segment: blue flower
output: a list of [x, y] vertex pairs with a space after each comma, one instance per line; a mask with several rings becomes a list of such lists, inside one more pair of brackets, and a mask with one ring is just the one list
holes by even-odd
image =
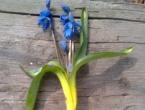
[[52, 27], [52, 15], [50, 11], [51, 10], [42, 10], [40, 13], [40, 15], [38, 19], [38, 25], [40, 25], [44, 31], [47, 30], [51, 25]]
[[60, 20], [64, 26], [64, 37], [68, 40], [73, 40], [75, 36], [77, 36], [79, 33], [80, 24], [74, 20], [74, 16], [73, 16], [69, 7], [65, 5], [63, 5], [62, 8], [65, 13], [65, 14], [60, 16]]
[[80, 26], [77, 22], [73, 21], [74, 22], [69, 22], [64, 25], [64, 37], [68, 40], [73, 40], [75, 36], [77, 36], [79, 33], [79, 28]]
[[48, 29], [52, 24], [52, 15], [50, 11], [51, 10], [42, 10], [40, 13], [40, 15], [38, 19], [38, 23], [42, 28], [44, 31]]
[[69, 14], [71, 10], [70, 10], [69, 6], [65, 5], [62, 5], [62, 8], [65, 13], [65, 14]]
[[61, 39], [63, 40], [59, 41], [59, 45], [62, 50], [66, 53], [68, 53], [68, 48], [67, 41], [65, 39]]
[[60, 23], [61, 21], [64, 26], [68, 21], [69, 23], [69, 16], [65, 15], [61, 15], [60, 18]]
[[50, 6], [51, 0], [44, 0], [46, 1], [46, 5], [47, 9], [46, 10], [42, 10], [40, 13], [38, 20], [38, 25], [40, 25], [44, 31], [45, 31], [52, 26], [53, 23], [52, 14], [50, 10]]
[[60, 23], [61, 21], [64, 26], [67, 22], [71, 21], [74, 21], [74, 17], [72, 16], [70, 8], [66, 5], [62, 5], [62, 8], [64, 12], [64, 14], [60, 16]]
[[52, 15], [50, 10], [43, 10], [40, 12], [40, 16], [51, 17]]
[[46, 2], [46, 6], [49, 10], [50, 8], [50, 6], [51, 0], [45, 0]]
[[72, 23], [74, 20], [74, 18], [71, 13], [68, 15], [61, 15], [60, 18], [60, 23], [61, 21], [63, 25], [64, 25], [69, 22], [71, 21]]

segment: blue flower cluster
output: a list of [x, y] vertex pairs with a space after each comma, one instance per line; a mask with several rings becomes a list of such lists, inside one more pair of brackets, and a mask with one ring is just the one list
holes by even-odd
[[79, 33], [80, 23], [79, 23], [75, 21], [73, 16], [72, 15], [71, 11], [69, 7], [65, 5], [63, 5], [62, 8], [64, 12], [64, 14], [60, 16], [60, 20], [64, 26], [64, 37], [68, 40], [73, 40]]
[[64, 27], [64, 35], [65, 39], [63, 39], [64, 41], [62, 42], [61, 40], [60, 43], [61, 41], [60, 46], [66, 53], [66, 50], [68, 50], [67, 42], [65, 41], [69, 40], [74, 40], [76, 36], [78, 36], [79, 33], [80, 23], [79, 23], [75, 21], [73, 16], [69, 7], [65, 5], [63, 5], [62, 8], [64, 12], [64, 14], [60, 16], [60, 20], [62, 23]]
[[50, 4], [51, 0], [46, 0], [46, 5], [47, 9], [41, 11], [40, 14], [40, 15], [38, 19], [38, 25], [40, 25], [44, 31], [45, 31], [52, 26], [52, 21], [53, 23], [52, 18], [52, 14], [50, 10]]
[[[78, 36], [79, 33], [80, 23], [79, 23], [75, 21], [73, 16], [71, 12], [71, 10], [68, 6], [64, 5], [63, 4], [62, 8], [64, 12], [65, 13], [61, 15], [60, 18], [60, 22], [63, 24], [64, 28], [64, 38], [59, 42], [60, 48], [64, 50], [65, 53], [68, 53], [68, 49], [67, 42], [69, 40], [74, 40], [76, 36]], [[45, 31], [49, 28], [51, 27], [52, 29], [53, 23], [52, 14], [50, 8], [51, 0], [46, 0], [46, 5], [47, 9], [41, 11], [40, 14], [39, 18], [38, 19], [38, 25], [42, 27], [43, 31]]]

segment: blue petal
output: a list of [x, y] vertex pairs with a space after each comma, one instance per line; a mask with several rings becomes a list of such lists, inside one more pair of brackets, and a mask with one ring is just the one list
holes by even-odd
[[64, 37], [68, 40], [72, 40], [74, 36], [73, 37], [73, 33], [72, 29], [67, 29], [65, 30], [64, 31]]
[[79, 22], [74, 22], [75, 27], [80, 27], [81, 25], [81, 23]]
[[40, 13], [40, 15], [38, 19], [38, 25], [40, 25], [44, 31], [47, 30], [51, 25], [52, 27], [52, 15], [50, 10], [49, 9], [47, 10], [42, 10]]
[[73, 26], [72, 22], [69, 22], [64, 25], [64, 29], [69, 29], [67, 28], [72, 29], [73, 27]]
[[43, 26], [42, 24], [42, 28], [44, 32], [45, 31], [49, 28], [50, 24], [48, 21], [47, 25], [45, 22]]
[[41, 25], [46, 17], [39, 17], [38, 20], [38, 25]]
[[68, 21], [69, 23], [69, 17], [66, 15], [61, 15], [60, 18], [60, 22], [64, 23], [62, 24], [65, 25]]
[[52, 16], [51, 12], [49, 11], [51, 10], [43, 10], [40, 12], [40, 16], [43, 16], [48, 17]]
[[38, 22], [39, 26], [40, 25], [44, 31], [48, 29], [51, 25], [51, 19], [47, 17], [39, 17]]
[[64, 49], [62, 50], [66, 53], [68, 53], [68, 47], [67, 43], [65, 39], [64, 39], [60, 41], [59, 40], [59, 45], [61, 49]]
[[70, 10], [71, 11], [69, 7], [69, 6], [63, 4], [62, 7], [63, 11], [67, 14], [69, 14]]
[[51, 0], [45, 0], [46, 2], [46, 6], [49, 10], [50, 8], [50, 6]]
[[80, 27], [78, 23], [76, 22], [69, 22], [65, 24], [64, 27], [64, 37], [69, 40], [73, 40], [75, 36], [76, 37], [79, 33], [79, 27]]
[[74, 29], [74, 35], [76, 36], [80, 35], [78, 34], [80, 33], [78, 29]]

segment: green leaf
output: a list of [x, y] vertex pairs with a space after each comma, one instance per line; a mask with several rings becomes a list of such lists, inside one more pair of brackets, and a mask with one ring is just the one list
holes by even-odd
[[[56, 75], [61, 81], [61, 82], [65, 80], [66, 80], [66, 78], [64, 74], [63, 70], [60, 69], [60, 67], [52, 64], [51, 66], [47, 65], [43, 66], [38, 74], [34, 77], [32, 81], [29, 89], [27, 94], [26, 105], [26, 110], [34, 110], [35, 105], [37, 97], [39, 90], [39, 86], [40, 88], [41, 82], [42, 80], [44, 75], [48, 73], [52, 73]], [[57, 62], [56, 64], [58, 64]]]
[[98, 59], [105, 58], [110, 58], [114, 57], [123, 56], [127, 55], [133, 51], [133, 49], [134, 48], [130, 47], [128, 48], [127, 48], [119, 52], [101, 52], [91, 53], [84, 57], [80, 59], [76, 62], [74, 70], [75, 72], [73, 73], [76, 73], [80, 68], [82, 66], [90, 62], [91, 61]]
[[[22, 65], [19, 65], [22, 70], [29, 76], [32, 78], [36, 77], [40, 72], [42, 69], [42, 67], [41, 67], [37, 69], [29, 70], [25, 69]], [[56, 61], [51, 61], [47, 64], [51, 66], [52, 65], [54, 65], [58, 67], [64, 71], [65, 71], [65, 70], [61, 64], [60, 66], [60, 63]]]
[[49, 61], [48, 64], [50, 66], [55, 66], [60, 69], [64, 72], [65, 72], [67, 71], [63, 68], [66, 68], [62, 66], [64, 65], [62, 65], [57, 61]]
[[[26, 110], [34, 110], [35, 104], [37, 97], [38, 91], [39, 93], [39, 89], [41, 82], [41, 81], [43, 77], [44, 73], [42, 70], [39, 75], [33, 78], [33, 79], [30, 86], [27, 94], [26, 105]], [[42, 67], [45, 68], [47, 67]]]
[[42, 68], [39, 68], [34, 70], [30, 70], [30, 71], [25, 69], [21, 64], [20, 67], [26, 74], [32, 78], [36, 77], [40, 72]]
[[[71, 90], [70, 84], [69, 80], [70, 81], [66, 72], [64, 68], [56, 61], [50, 61], [47, 65], [43, 66], [38, 74], [34, 77], [32, 81], [29, 89], [27, 94], [26, 105], [26, 110], [34, 110], [36, 101], [38, 94], [41, 83], [42, 80], [44, 75], [47, 74], [53, 73], [54, 74], [57, 76], [61, 84], [66, 100], [66, 102], [67, 110], [73, 110], [76, 106], [76, 101], [75, 103], [72, 94], [73, 96], [73, 94]], [[73, 88], [72, 88], [72, 89], [76, 90]], [[33, 74], [35, 74], [34, 72]]]
[[81, 26], [80, 41], [80, 47], [77, 52], [75, 58], [75, 62], [82, 57], [84, 57], [85, 56], [87, 52], [88, 42], [88, 12], [86, 8], [84, 8], [82, 9], [81, 20]]

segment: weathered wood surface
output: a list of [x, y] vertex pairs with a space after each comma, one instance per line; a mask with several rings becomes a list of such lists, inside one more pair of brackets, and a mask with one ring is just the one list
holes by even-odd
[[[115, 50], [120, 50], [123, 48], [130, 46], [134, 46], [134, 51], [129, 57], [101, 60], [95, 61], [90, 64], [82, 69], [78, 77], [78, 83], [79, 101], [78, 110], [145, 110], [145, 53], [145, 29], [145, 13], [145, 5], [122, 4], [123, 2], [120, 2], [121, 4], [113, 3], [106, 3], [101, 1], [95, 3], [104, 4], [102, 9], [100, 4], [98, 7], [89, 9], [91, 17], [89, 26], [90, 30], [90, 41], [89, 50], [92, 51]], [[24, 103], [27, 91], [31, 81], [31, 79], [19, 68], [19, 64], [22, 64], [26, 66], [30, 66], [32, 68], [38, 67], [44, 64], [53, 58], [55, 58], [54, 53], [54, 47], [50, 38], [47, 38], [50, 33], [43, 33], [41, 29], [37, 25], [37, 16], [29, 15], [16, 14], [4, 13], [0, 13], [0, 110], [24, 110]], [[57, 109], [65, 110], [64, 98], [58, 81], [54, 76], [50, 76], [44, 78], [43, 86], [40, 91], [36, 110], [59, 110]], [[25, 2], [20, 0], [15, 2], [7, 0], [1, 0], [0, 10], [15, 12], [24, 12], [28, 14], [31, 13], [38, 14], [38, 12], [42, 6], [39, 5], [40, 1], [36, 1], [26, 0]], [[57, 17], [55, 17], [57, 35], [62, 36], [62, 31], [61, 26]], [[94, 10], [103, 10], [105, 11], [99, 11], [99, 13], [94, 14]], [[55, 0], [54, 4], [59, 4], [57, 0]], [[76, 16], [78, 16], [80, 12], [76, 11]], [[72, 0], [70, 4], [75, 2]], [[80, 3], [85, 2], [80, 0]], [[74, 3], [73, 5], [77, 7]], [[110, 8], [107, 10], [108, 6]]]
[[[38, 13], [43, 6], [44, 8], [44, 1], [46, 0], [25, 0], [25, 2], [22, 0], [12, 0], [14, 1], [6, 0], [0, 0], [0, 10], [8, 11], [23, 12], [34, 13]], [[89, 6], [91, 4], [92, 6], [94, 2], [95, 4], [93, 5], [100, 3], [104, 4], [102, 3], [104, 3], [105, 6], [107, 1], [107, 3], [126, 3], [128, 2], [130, 3], [135, 0], [76, 0], [78, 1], [74, 0], [52, 0], [52, 4], [54, 8], [55, 7], [56, 9], [56, 7], [60, 9], [61, 4], [64, 3], [68, 4], [74, 7], [74, 8], [76, 7], [85, 6]]]
[[[77, 2], [74, 0], [67, 0], [69, 1], [64, 0], [58, 1], [60, 0], [53, 0], [52, 2], [52, 6], [53, 14], [57, 16], [62, 12], [61, 9], [61, 5], [62, 3], [66, 3], [70, 5], [68, 6], [71, 6], [73, 11], [76, 16], [80, 16], [80, 8], [83, 7], [88, 7], [90, 12], [91, 12], [90, 15], [91, 18], [110, 18], [119, 19], [136, 20], [142, 22], [144, 22], [145, 20], [144, 18], [145, 14], [144, 9], [145, 11], [145, 6], [143, 5], [137, 5], [132, 3], [128, 4], [128, 2], [126, 2], [130, 0], [77, 0]], [[25, 0], [25, 2], [22, 0], [17, 1], [17, 0], [10, 1], [8, 0], [0, 0], [0, 12], [9, 12], [25, 14], [38, 14], [42, 8], [43, 10], [44, 6], [45, 8], [44, 1], [40, 0]]]

